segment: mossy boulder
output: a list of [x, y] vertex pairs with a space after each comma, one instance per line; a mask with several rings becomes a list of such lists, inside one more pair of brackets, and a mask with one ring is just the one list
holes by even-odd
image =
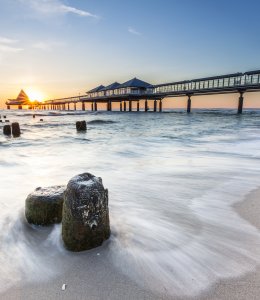
[[62, 214], [64, 198], [64, 193], [67, 186], [52, 186], [50, 187], [39, 187], [35, 189], [32, 193], [28, 195], [25, 205], [25, 216], [28, 222], [28, 223], [32, 224], [45, 226], [61, 222], [62, 218]]
[[66, 188], [63, 208], [62, 229], [62, 237], [66, 248], [71, 251], [82, 251], [91, 249], [100, 246], [110, 235], [109, 215], [108, 202], [108, 190], [104, 188], [101, 178], [88, 173], [84, 173], [73, 177], [69, 182]]

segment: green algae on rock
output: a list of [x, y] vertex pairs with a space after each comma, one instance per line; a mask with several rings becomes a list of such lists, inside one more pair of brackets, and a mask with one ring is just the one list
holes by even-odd
[[62, 228], [62, 236], [65, 247], [69, 250], [74, 251], [82, 251], [91, 249], [100, 246], [110, 235], [109, 215], [108, 202], [108, 190], [104, 188], [101, 178], [88, 173], [84, 173], [76, 176], [71, 179], [68, 184], [65, 193], [63, 209]]
[[39, 187], [34, 190], [31, 194], [29, 194], [25, 202], [25, 216], [28, 222], [28, 223], [32, 224], [45, 226], [61, 222], [62, 218], [62, 210], [64, 199], [64, 193], [67, 186], [53, 186], [51, 187]]

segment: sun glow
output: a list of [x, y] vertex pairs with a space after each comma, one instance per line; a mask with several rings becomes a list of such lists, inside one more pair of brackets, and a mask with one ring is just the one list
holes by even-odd
[[45, 97], [44, 96], [40, 91], [34, 89], [28, 88], [27, 90], [26, 88], [26, 92], [31, 102], [37, 101], [39, 102], [43, 102]]

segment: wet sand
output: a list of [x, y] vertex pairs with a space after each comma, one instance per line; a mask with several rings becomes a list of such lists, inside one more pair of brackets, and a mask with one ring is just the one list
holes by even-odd
[[[167, 292], [159, 295], [143, 289], [130, 279], [116, 269], [112, 263], [107, 250], [109, 243], [107, 243], [102, 247], [89, 252], [72, 255], [68, 254], [65, 264], [67, 265], [64, 273], [47, 282], [42, 282], [27, 284], [23, 282], [0, 295], [1, 299], [67, 299], [119, 299], [152, 299], [154, 300], [161, 299], [165, 300], [170, 299], [219, 299], [248, 299], [253, 300], [259, 299], [260, 291], [260, 268], [259, 266], [250, 272], [239, 278], [228, 279], [224, 279], [218, 282], [202, 293], [192, 298], [188, 298], [184, 297], [180, 298], [174, 297]], [[245, 219], [254, 226], [260, 230], [260, 188], [250, 194], [241, 202], [235, 204], [234, 209]], [[63, 284], [67, 284], [65, 292], [61, 289]]]

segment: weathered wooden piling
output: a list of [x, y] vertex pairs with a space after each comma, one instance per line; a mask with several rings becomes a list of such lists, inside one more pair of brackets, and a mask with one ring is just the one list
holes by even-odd
[[64, 197], [64, 193], [67, 186], [53, 186], [51, 187], [44, 187], [46, 188], [39, 187], [35, 189], [32, 193], [27, 196], [25, 203], [25, 216], [28, 222], [28, 223], [32, 224], [45, 226], [61, 222], [62, 218], [62, 213]]
[[68, 250], [75, 251], [82, 251], [94, 248], [100, 246], [110, 235], [109, 215], [108, 202], [108, 190], [104, 188], [101, 178], [88, 173], [84, 173], [74, 177], [68, 183], [64, 199], [62, 223], [62, 238], [65, 246]]
[[11, 126], [9, 125], [4, 125], [3, 130], [3, 134], [9, 136], [11, 135]]
[[87, 130], [87, 126], [86, 121], [77, 121], [76, 123], [76, 127], [77, 131], [86, 131]]
[[15, 122], [11, 124], [12, 130], [12, 135], [15, 137], [19, 137], [21, 135], [20, 126], [18, 122]]

